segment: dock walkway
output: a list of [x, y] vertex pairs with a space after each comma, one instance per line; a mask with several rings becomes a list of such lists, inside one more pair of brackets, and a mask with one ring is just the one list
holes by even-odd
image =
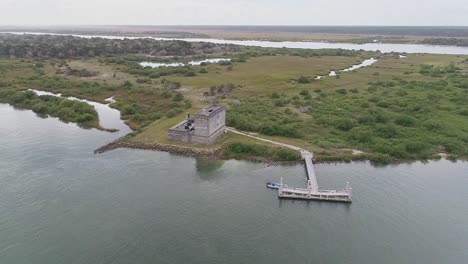
[[352, 202], [352, 190], [348, 183], [345, 189], [341, 190], [319, 190], [314, 168], [313, 161], [313, 154], [306, 150], [300, 150], [301, 154], [305, 162], [307, 174], [308, 181], [307, 182], [307, 189], [301, 188], [284, 188], [280, 187], [278, 193], [280, 198], [298, 199], [313, 200], [324, 200], [329, 201], [348, 202]]
[[313, 157], [313, 154], [310, 152], [305, 150], [301, 150], [301, 155], [305, 162], [307, 173], [307, 177], [309, 182], [310, 188], [312, 192], [317, 192], [318, 190], [318, 185], [315, 173], [314, 166], [312, 161]]

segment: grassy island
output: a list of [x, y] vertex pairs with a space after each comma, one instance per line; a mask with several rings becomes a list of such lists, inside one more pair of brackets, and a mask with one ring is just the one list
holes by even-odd
[[37, 95], [31, 91], [0, 91], [0, 103], [7, 103], [19, 108], [29, 109], [41, 116], [49, 116], [56, 117], [65, 122], [72, 122], [84, 127], [92, 127], [102, 129], [99, 124], [99, 120], [98, 115], [94, 107], [86, 103], [48, 95]]

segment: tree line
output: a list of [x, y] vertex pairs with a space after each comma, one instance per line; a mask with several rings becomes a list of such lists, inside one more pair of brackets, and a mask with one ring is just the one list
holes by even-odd
[[202, 42], [168, 41], [161, 41], [147, 38], [145, 39], [122, 39], [84, 38], [69, 36], [37, 35], [26, 35], [0, 34], [0, 57], [21, 58], [59, 58], [63, 59], [81, 57], [88, 57], [123, 54], [142, 54], [154, 56], [180, 56], [199, 55], [217, 53], [235, 52], [240, 50], [239, 46], [227, 44], [218, 44]]

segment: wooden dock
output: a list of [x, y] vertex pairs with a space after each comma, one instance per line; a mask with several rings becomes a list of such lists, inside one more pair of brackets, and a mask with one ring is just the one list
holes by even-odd
[[318, 185], [312, 160], [314, 155], [310, 152], [305, 150], [300, 150], [301, 154], [305, 162], [307, 174], [308, 181], [307, 182], [307, 188], [278, 188], [278, 194], [280, 198], [296, 199], [315, 200], [333, 201], [342, 202], [352, 202], [352, 190], [348, 182], [345, 189], [341, 190], [319, 190]]
[[278, 194], [280, 198], [296, 199], [315, 200], [346, 202], [351, 202], [352, 198], [352, 190], [348, 182], [345, 189], [341, 190], [320, 190], [318, 186], [313, 163], [313, 154], [310, 152], [299, 147], [259, 137], [245, 132], [239, 131], [233, 128], [227, 128], [228, 131], [255, 139], [291, 149], [300, 152], [305, 162], [307, 173], [307, 188], [287, 188], [281, 187], [278, 189], [279, 193]]

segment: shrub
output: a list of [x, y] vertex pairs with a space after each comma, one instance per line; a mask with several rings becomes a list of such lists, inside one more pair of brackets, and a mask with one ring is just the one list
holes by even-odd
[[381, 101], [376, 104], [376, 105], [380, 107], [385, 108], [389, 107], [391, 105], [387, 102], [385, 101]]
[[406, 115], [403, 115], [399, 117], [395, 120], [396, 125], [397, 124], [403, 126], [408, 126], [406, 127], [414, 126], [416, 123], [417, 121], [418, 120], [410, 116]]
[[272, 93], [270, 97], [273, 99], [277, 99], [281, 97], [280, 96], [277, 92], [273, 92], [275, 93]]
[[275, 124], [273, 125], [264, 125], [259, 128], [259, 132], [266, 135], [273, 136], [282, 136], [287, 137], [298, 138], [302, 136], [298, 130], [293, 127], [288, 126], [284, 125], [279, 125]]
[[149, 74], [149, 77], [153, 79], [156, 79], [160, 77], [160, 74], [156, 72], [153, 72]]
[[407, 92], [403, 90], [398, 90], [396, 93], [396, 95], [401, 96], [406, 96], [407, 94]]
[[274, 101], [274, 105], [277, 107], [281, 107], [285, 106], [288, 102], [287, 100], [281, 99], [277, 99]]
[[161, 95], [162, 97], [167, 99], [172, 97], [172, 94], [170, 92], [166, 91], [162, 92]]
[[423, 124], [424, 127], [429, 130], [435, 130], [443, 128], [443, 123], [438, 120], [427, 120], [429, 121], [425, 121]]
[[372, 134], [368, 131], [365, 129], [358, 127], [354, 127], [356, 128], [351, 129], [350, 133], [350, 139], [356, 142], [361, 143], [368, 144], [372, 142], [373, 141]]
[[341, 94], [347, 94], [347, 90], [342, 88], [335, 91], [338, 93]]
[[309, 78], [305, 76], [300, 76], [297, 80], [297, 82], [302, 84], [306, 84], [311, 82]]
[[301, 158], [301, 156], [299, 152], [294, 150], [283, 148], [279, 148], [274, 151], [273, 159], [275, 160], [288, 161], [300, 160]]
[[138, 83], [144, 83], [151, 84], [152, 82], [152, 80], [147, 78], [139, 78], [135, 81]]
[[375, 131], [377, 135], [383, 138], [394, 138], [398, 136], [399, 132], [397, 128], [395, 126], [391, 125], [378, 124], [375, 128]]
[[419, 153], [426, 149], [427, 148], [427, 144], [419, 141], [414, 141], [406, 143], [406, 150], [411, 153]]
[[247, 144], [238, 142], [234, 142], [234, 143], [229, 144], [226, 148], [224, 152], [226, 154], [246, 154], [250, 155], [259, 156], [267, 155], [268, 153], [268, 149], [266, 146], [255, 144]]
[[184, 98], [184, 96], [180, 93], [176, 93], [172, 100], [176, 102], [179, 102], [183, 100]]
[[387, 164], [391, 162], [392, 161], [391, 157], [387, 154], [382, 154], [378, 153], [376, 154], [375, 154], [370, 157], [370, 161], [375, 164]]
[[184, 76], [190, 77], [195, 76], [196, 76], [196, 75], [195, 71], [191, 70], [192, 71], [188, 71], [184, 73]]
[[335, 127], [340, 130], [344, 131], [348, 131], [354, 127], [354, 123], [353, 121], [349, 119], [341, 118], [342, 119], [338, 119], [333, 122], [334, 127]]
[[166, 113], [166, 116], [169, 118], [171, 118], [182, 112], [183, 110], [178, 108], [174, 108], [170, 110]]
[[34, 105], [33, 104], [32, 110], [37, 113], [42, 114], [47, 114], [49, 112], [49, 108], [46, 103], [45, 103], [39, 102], [41, 103], [38, 103]]
[[230, 158], [242, 158], [248, 156], [264, 157], [275, 160], [280, 161], [289, 161], [300, 160], [301, 156], [298, 151], [296, 151], [284, 148], [276, 148], [272, 149], [266, 146], [257, 144], [248, 144], [239, 142], [235, 142], [230, 144], [225, 148], [223, 153], [225, 157]]
[[180, 106], [178, 102], [172, 102], [172, 104], [171, 102], [169, 106], [172, 108], [176, 108], [180, 107]]
[[300, 95], [305, 96], [309, 95], [309, 91], [307, 90], [302, 90], [300, 93]]
[[369, 86], [371, 87], [368, 87], [367, 91], [368, 89], [368, 92], [372, 92], [370, 93], [377, 91], [377, 87], [373, 86]]
[[78, 122], [82, 122], [80, 123], [91, 121], [95, 119], [95, 117], [93, 115], [89, 114], [85, 114], [81, 115], [78, 119]]
[[134, 114], [136, 113], [136, 109], [131, 105], [125, 105], [122, 109], [121, 113], [123, 114], [121, 115], [129, 115]]
[[378, 123], [386, 123], [389, 119], [387, 115], [382, 112], [374, 112], [373, 115], [375, 119], [375, 122]]
[[358, 122], [361, 124], [373, 124], [375, 122], [375, 118], [371, 115], [365, 115], [363, 116], [362, 116], [358, 118]]
[[123, 87], [127, 89], [132, 88], [133, 87], [133, 83], [127, 80], [123, 83]]

